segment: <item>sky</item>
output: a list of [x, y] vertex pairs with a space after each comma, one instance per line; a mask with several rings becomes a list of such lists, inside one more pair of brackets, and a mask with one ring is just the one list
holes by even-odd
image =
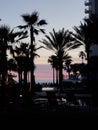
[[[74, 26], [78, 26], [85, 16], [84, 10], [85, 10], [84, 0], [0, 0], [0, 17], [2, 20], [1, 22], [0, 20], [0, 24], [4, 24], [8, 25], [12, 28], [13, 28], [19, 25], [24, 25], [24, 22], [21, 16], [23, 14], [30, 14], [35, 11], [38, 11], [39, 13], [39, 19], [44, 19], [46, 20], [48, 24], [47, 25], [43, 27], [46, 31], [46, 35], [47, 34], [52, 31], [53, 27], [57, 32], [60, 29], [65, 28], [66, 31], [67, 29], [72, 30]], [[40, 49], [37, 53], [40, 55], [40, 59], [39, 57], [35, 59], [35, 63], [38, 64], [47, 64], [48, 58], [52, 53], [44, 49]], [[72, 49], [71, 54], [76, 62], [79, 61], [79, 55], [78, 57], [79, 49], [77, 50], [73, 50]], [[40, 36], [36, 36], [36, 40], [38, 45], [40, 45], [39, 40], [43, 39], [44, 37], [43, 33], [38, 35]], [[82, 47], [81, 49], [83, 49]]]

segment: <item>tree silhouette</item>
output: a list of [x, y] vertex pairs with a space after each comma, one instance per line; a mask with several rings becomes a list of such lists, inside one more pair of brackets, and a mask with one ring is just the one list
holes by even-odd
[[82, 65], [84, 63], [84, 59], [86, 59], [86, 55], [85, 52], [81, 51], [80, 50], [79, 56], [82, 60]]
[[[98, 45], [98, 16], [94, 14], [91, 14], [89, 18], [85, 19], [84, 18], [84, 23], [81, 22], [80, 26], [78, 27], [75, 26], [74, 28], [75, 32], [75, 34], [73, 34], [76, 39], [76, 42], [80, 42], [85, 48], [85, 50], [87, 54], [87, 73], [88, 83], [88, 87], [91, 88], [91, 92], [93, 96], [92, 96], [94, 100], [93, 99], [94, 105], [95, 103], [98, 107], [98, 101], [95, 99], [98, 99], [98, 88], [97, 90], [98, 82], [96, 73], [97, 71], [98, 73], [98, 69], [96, 67], [97, 63], [98, 62], [92, 62], [92, 57], [90, 56], [91, 52], [91, 49], [92, 45]], [[94, 68], [96, 68], [96, 70], [95, 72]]]
[[80, 44], [78, 43], [74, 43], [73, 45], [73, 40], [74, 40], [71, 36], [71, 35], [68, 30], [65, 31], [63, 27], [62, 29], [57, 32], [56, 32], [54, 28], [53, 31], [54, 32], [50, 32], [50, 36], [46, 35], [45, 37], [46, 39], [41, 40], [43, 41], [39, 41], [44, 44], [46, 49], [48, 49], [54, 52], [58, 59], [59, 73], [59, 85], [61, 86], [63, 79], [63, 71], [62, 73], [63, 69], [63, 64], [66, 54], [66, 52], [70, 51], [69, 50], [77, 48]]
[[71, 66], [70, 66], [72, 62], [72, 57], [67, 54], [66, 53], [65, 64], [65, 68], [67, 71], [70, 78]]
[[23, 38], [25, 38], [26, 35], [27, 34], [22, 31], [23, 32], [14, 32], [13, 28], [12, 31], [9, 26], [5, 25], [1, 25], [0, 28], [0, 45], [1, 59], [1, 63], [2, 77], [2, 96], [4, 99], [5, 95], [5, 90], [7, 75], [7, 68], [8, 70], [7, 65], [7, 49], [10, 49], [11, 47], [10, 43], [14, 43], [18, 41]]
[[30, 60], [31, 66], [30, 64], [31, 72], [31, 81], [29, 82], [31, 82], [30, 86], [31, 84], [30, 88], [33, 89], [33, 85], [35, 84], [34, 79], [34, 58], [33, 51], [34, 47], [33, 43], [35, 42], [35, 35], [34, 37], [35, 33], [37, 36], [39, 33], [40, 32], [45, 33], [44, 29], [42, 29], [39, 27], [47, 24], [45, 20], [44, 19], [40, 20], [39, 21], [39, 16], [37, 11], [35, 12], [34, 12], [31, 14], [25, 14], [21, 15], [23, 19], [26, 24], [22, 26], [23, 25], [17, 26], [21, 29], [28, 29], [29, 27], [30, 35], [30, 41], [31, 47], [30, 56]]
[[88, 72], [88, 80], [90, 79], [90, 75], [89, 74], [90, 70], [89, 65], [91, 63], [90, 60], [90, 49], [92, 45], [97, 44], [98, 44], [98, 35], [97, 37], [98, 31], [98, 17], [96, 15], [92, 14], [91, 14], [90, 18], [84, 19], [84, 23], [82, 23], [81, 21], [80, 26], [74, 26], [74, 29], [75, 33], [72, 33], [72, 34], [76, 40], [76, 42], [78, 42], [85, 47], [85, 50], [87, 54], [87, 60], [88, 68], [87, 66], [88, 70], [87, 70]]
[[51, 63], [53, 70], [53, 85], [55, 82], [55, 69], [56, 71], [56, 84], [58, 84], [58, 60], [57, 56], [53, 55], [51, 55], [48, 60], [49, 63]]

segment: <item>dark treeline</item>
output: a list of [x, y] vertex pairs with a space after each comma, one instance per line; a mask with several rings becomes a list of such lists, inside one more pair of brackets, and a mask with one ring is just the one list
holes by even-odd
[[[62, 90], [63, 80], [63, 70], [65, 67], [69, 75], [71, 71], [73, 71], [75, 75], [76, 74], [78, 70], [80, 72], [82, 76], [86, 76], [88, 82], [87, 85], [90, 89], [93, 96], [94, 101], [94, 105], [97, 105], [98, 103], [97, 99], [98, 91], [97, 87], [98, 83], [98, 67], [97, 69], [98, 61], [98, 56], [92, 55], [91, 47], [98, 44], [98, 18], [97, 16], [93, 14], [82, 22], [80, 22], [80, 26], [73, 26], [74, 32], [69, 31], [68, 28], [66, 31], [64, 28], [60, 29], [56, 32], [54, 28], [53, 29], [48, 36], [45, 32], [45, 29], [43, 29], [44, 25], [45, 25], [49, 24], [43, 19], [39, 20], [39, 17], [38, 12], [34, 12], [30, 14], [23, 14], [22, 17], [25, 23], [26, 24], [20, 25], [16, 25], [18, 26], [13, 29], [9, 29], [11, 28], [7, 25], [0, 25], [0, 88], [1, 104], [4, 105], [6, 101], [6, 97], [13, 98], [13, 97], [17, 99], [18, 95], [22, 94], [25, 100], [33, 98], [36, 84], [35, 81], [34, 71], [36, 66], [34, 62], [34, 60], [36, 56], [41, 57], [37, 54], [37, 50], [42, 48], [47, 49], [51, 51], [53, 51], [53, 55], [52, 55], [46, 60], [52, 65], [53, 71], [53, 84], [56, 84], [59, 89]], [[73, 60], [71, 55], [70, 54], [70, 50], [72, 53], [72, 50], [77, 48], [81, 46], [84, 46], [85, 50], [84, 51], [80, 50], [79, 55], [81, 59], [81, 63], [76, 65], [77, 64], [73, 64]], [[41, 46], [37, 47], [36, 40], [36, 35], [39, 35], [39, 33], [44, 33], [45, 37], [41, 40], [39, 41], [43, 44]], [[15, 85], [11, 71], [17, 71], [18, 75], [19, 83]], [[30, 83], [27, 82], [27, 77], [29, 71], [30, 73]], [[30, 37], [30, 41], [27, 43], [22, 41], [27, 38]], [[12, 56], [12, 58], [8, 59], [8, 55]], [[15, 28], [18, 28], [19, 31], [15, 31]], [[85, 65], [84, 61], [86, 59], [87, 63]], [[10, 53], [10, 55], [8, 52], [9, 49]], [[40, 84], [38, 86], [41, 88]]]

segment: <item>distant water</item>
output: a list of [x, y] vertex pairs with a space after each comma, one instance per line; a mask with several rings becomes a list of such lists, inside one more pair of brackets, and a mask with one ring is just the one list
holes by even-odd
[[37, 83], [40, 82], [38, 83], [48, 82], [46, 83], [51, 82], [53, 81], [53, 74], [51, 65], [46, 64], [48, 65], [44, 65], [40, 64], [42, 65], [36, 65], [35, 74], [35, 79]]
[[[53, 82], [53, 70], [51, 65], [50, 64], [44, 65], [40, 64], [42, 65], [36, 65], [35, 73], [35, 77], [36, 83], [41, 83], [45, 82], [49, 83]], [[64, 77], [65, 79], [69, 77], [68, 76], [65, 70], [64, 73], [63, 71]]]
[[[45, 63], [45, 65], [43, 64], [38, 65], [40, 64], [36, 65], [35, 71], [34, 75], [35, 73], [35, 79], [36, 83], [49, 83], [53, 82], [53, 71], [51, 65], [49, 64], [46, 65]], [[17, 77], [13, 78], [17, 81], [18, 81], [18, 76], [17, 73], [13, 73], [16, 75], [17, 75]], [[28, 76], [28, 81], [31, 81], [29, 80], [30, 78], [30, 72]], [[65, 71], [64, 70], [64, 75], [67, 76]]]

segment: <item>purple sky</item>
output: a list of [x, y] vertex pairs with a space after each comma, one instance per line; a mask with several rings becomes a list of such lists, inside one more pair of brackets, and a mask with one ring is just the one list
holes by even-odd
[[[20, 25], [24, 24], [24, 23], [21, 17], [22, 14], [29, 13], [29, 14], [33, 12], [34, 11], [38, 11], [39, 13], [39, 18], [42, 19], [47, 19], [45, 20], [49, 23], [47, 24], [49, 25], [45, 26], [46, 32], [47, 34], [53, 30], [51, 29], [55, 28], [57, 31], [63, 27], [64, 27], [66, 31], [66, 29], [72, 30], [73, 28], [73, 26], [78, 26], [85, 16], [84, 10], [85, 10], [84, 0], [0, 0], [0, 17], [2, 20], [1, 22], [0, 20], [0, 24], [6, 24], [10, 26], [12, 28], [18, 26], [16, 25]], [[47, 64], [47, 60], [51, 53], [45, 50], [39, 50], [38, 53], [40, 56], [40, 58], [38, 58], [35, 60], [36, 64]], [[79, 50], [74, 50], [76, 51], [72, 51], [71, 53], [75, 60], [79, 58], [78, 56]], [[44, 37], [44, 35], [39, 35], [39, 36], [35, 38], [38, 40]], [[41, 44], [37, 42], [39, 45]]]

